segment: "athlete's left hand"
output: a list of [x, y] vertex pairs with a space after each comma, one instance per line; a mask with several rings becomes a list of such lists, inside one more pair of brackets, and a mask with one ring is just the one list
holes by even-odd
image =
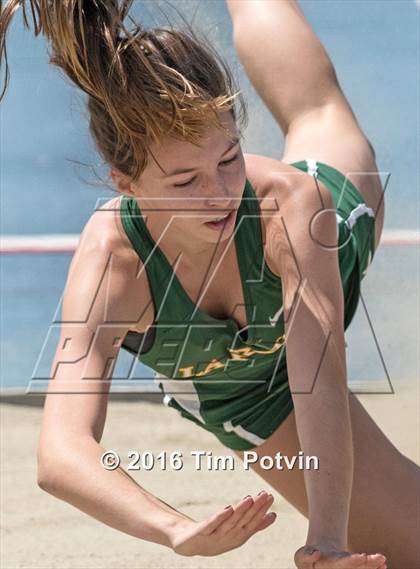
[[340, 551], [332, 549], [330, 546], [323, 546], [322, 544], [315, 545], [307, 545], [300, 548], [296, 551], [294, 558], [297, 569], [386, 569], [386, 559], [384, 555], [378, 553], [369, 555], [365, 554], [351, 553], [347, 551]]

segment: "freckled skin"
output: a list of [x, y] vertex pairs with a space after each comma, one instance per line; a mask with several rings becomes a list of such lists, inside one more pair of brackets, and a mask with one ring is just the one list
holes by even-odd
[[[116, 186], [121, 192], [141, 199], [139, 205], [142, 211], [147, 212], [148, 218], [147, 224], [152, 237], [157, 239], [164, 232], [162, 243], [165, 252], [172, 260], [181, 250], [192, 258], [202, 254], [208, 254], [220, 240], [227, 240], [232, 231], [220, 233], [205, 226], [205, 222], [239, 207], [246, 179], [245, 160], [239, 143], [223, 156], [234, 137], [238, 135], [231, 113], [226, 112], [221, 115], [224, 126], [229, 129], [229, 137], [214, 127], [209, 130], [208, 135], [197, 148], [192, 143], [175, 140], [166, 140], [159, 146], [153, 146], [151, 150], [162, 170], [155, 161], [151, 159], [137, 183], [132, 183], [115, 169], [111, 171]], [[169, 177], [164, 174], [181, 167], [196, 169], [192, 172], [179, 174]], [[178, 186], [191, 180], [190, 184], [183, 187]], [[184, 215], [174, 217], [174, 212]]]

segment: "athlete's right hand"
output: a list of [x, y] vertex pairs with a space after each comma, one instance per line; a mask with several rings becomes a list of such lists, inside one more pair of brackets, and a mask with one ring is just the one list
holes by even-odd
[[271, 525], [276, 518], [276, 514], [272, 512], [266, 513], [274, 500], [272, 495], [263, 491], [254, 497], [250, 496], [245, 497], [234, 506], [230, 506], [200, 522], [192, 520], [181, 520], [174, 530], [171, 541], [173, 551], [184, 556], [215, 556], [236, 548], [242, 545], [253, 535]]
[[333, 549], [330, 545], [317, 544], [313, 545], [307, 545], [303, 546], [296, 551], [294, 558], [297, 569], [387, 569], [385, 556], [379, 553], [366, 555], [366, 553], [361, 554]]

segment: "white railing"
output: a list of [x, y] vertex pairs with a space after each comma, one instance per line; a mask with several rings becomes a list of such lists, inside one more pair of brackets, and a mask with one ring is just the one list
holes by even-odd
[[[37, 235], [6, 235], [0, 236], [0, 254], [36, 254], [59, 253], [73, 253], [76, 249], [80, 236], [79, 234], [41, 234]], [[381, 246], [399, 246], [406, 245], [416, 246], [420, 245], [420, 231], [413, 229], [391, 229], [382, 231]]]

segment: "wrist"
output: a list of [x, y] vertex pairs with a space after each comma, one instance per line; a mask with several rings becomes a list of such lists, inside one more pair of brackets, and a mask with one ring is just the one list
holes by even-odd
[[163, 529], [166, 539], [165, 545], [171, 549], [174, 549], [174, 547], [178, 542], [179, 535], [195, 522], [191, 519], [185, 516], [174, 516], [167, 520], [164, 524]]
[[327, 548], [332, 550], [341, 551], [348, 551], [348, 546], [347, 539], [332, 537], [319, 536], [319, 537], [308, 535], [305, 545], [322, 548]]
[[335, 523], [331, 523], [331, 520], [324, 519], [321, 524], [321, 520], [317, 518], [316, 520], [312, 519], [309, 524], [307, 535], [307, 544], [313, 545], [314, 544], [318, 544], [338, 550], [347, 550], [348, 546], [348, 530], [347, 523], [344, 523], [341, 519], [341, 523], [337, 523], [338, 521], [334, 520]]

